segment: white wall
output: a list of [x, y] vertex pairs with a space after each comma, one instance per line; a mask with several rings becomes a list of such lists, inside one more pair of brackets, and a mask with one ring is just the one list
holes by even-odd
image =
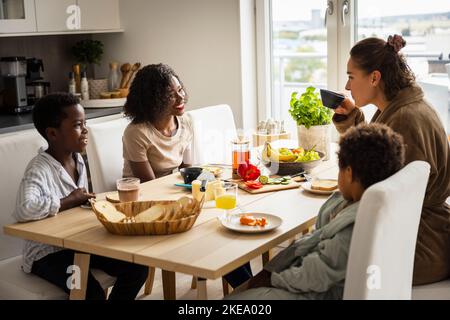
[[257, 45], [256, 40], [256, 28], [255, 5], [254, 0], [240, 0], [240, 40], [241, 60], [242, 106], [242, 120], [243, 124], [242, 128], [251, 130], [257, 127], [257, 123], [258, 111], [257, 106], [258, 102], [257, 81], [257, 68], [256, 49]]
[[128, 62], [132, 63], [140, 61], [143, 65], [162, 62], [170, 65], [177, 73], [184, 83], [190, 96], [190, 100], [187, 106], [188, 110], [210, 105], [225, 103], [231, 106], [234, 114], [237, 128], [242, 127], [243, 122], [242, 101], [240, 14], [240, 0], [120, 0], [120, 14], [122, 27], [126, 31], [122, 34], [111, 34], [95, 35], [94, 38], [103, 41], [105, 53], [102, 66], [96, 70], [96, 77], [107, 75], [109, 61]]

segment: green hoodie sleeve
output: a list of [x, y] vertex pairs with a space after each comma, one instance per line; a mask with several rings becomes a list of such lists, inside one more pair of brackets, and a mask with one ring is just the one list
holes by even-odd
[[292, 266], [297, 266], [302, 264], [303, 257], [304, 257], [316, 247], [321, 242], [321, 228], [329, 223], [331, 211], [341, 202], [344, 200], [340, 192], [334, 192], [322, 206], [319, 211], [316, 222], [316, 230], [309, 234], [303, 236], [288, 247], [280, 252], [263, 267], [270, 272], [280, 272]]
[[271, 278], [271, 282], [274, 287], [290, 291], [295, 293], [310, 292], [325, 292], [345, 279], [346, 269], [353, 226], [352, 224], [338, 232], [333, 238], [322, 240], [318, 245], [318, 251], [312, 252], [303, 258], [302, 266], [294, 266], [279, 273], [273, 272]]

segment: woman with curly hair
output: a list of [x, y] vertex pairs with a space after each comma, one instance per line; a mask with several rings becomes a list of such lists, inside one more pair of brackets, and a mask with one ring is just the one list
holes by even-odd
[[414, 266], [414, 277], [413, 281], [415, 285], [435, 282], [448, 278], [450, 274], [450, 207], [445, 203], [450, 194], [450, 166], [449, 145], [444, 128], [438, 116], [429, 103], [425, 101], [423, 91], [415, 82], [415, 78], [405, 59], [399, 52], [406, 45], [406, 41], [399, 35], [389, 36], [388, 41], [376, 38], [367, 38], [357, 43], [351, 50], [347, 66], [348, 80], [346, 89], [351, 91], [354, 102], [347, 97], [336, 111], [333, 120], [336, 127], [341, 134], [350, 127], [365, 121], [364, 116], [359, 108], [371, 104], [378, 108], [371, 122], [384, 123], [403, 136], [406, 146], [406, 164], [416, 160], [423, 160], [432, 165], [423, 206], [417, 241]]
[[[143, 182], [171, 174], [175, 168], [190, 166], [183, 163], [183, 156], [187, 153], [193, 137], [192, 124], [184, 113], [184, 108], [188, 98], [183, 85], [177, 74], [166, 64], [153, 64], [145, 67], [138, 72], [131, 86], [127, 101], [124, 107], [126, 116], [132, 120], [125, 130], [123, 137], [124, 177], [137, 177]], [[224, 276], [228, 283], [234, 288], [249, 279], [252, 275], [250, 264], [247, 263]]]
[[177, 74], [166, 64], [152, 64], [145, 67], [138, 72], [131, 86], [127, 101], [124, 107], [125, 115], [131, 119], [131, 123], [127, 127], [123, 136], [123, 153], [124, 161], [123, 176], [128, 177], [132, 176], [140, 178], [141, 182], [152, 180], [172, 173], [174, 169], [188, 165], [183, 163], [183, 157], [191, 143], [193, 134], [191, 123], [184, 114], [185, 104], [188, 98], [183, 85]]

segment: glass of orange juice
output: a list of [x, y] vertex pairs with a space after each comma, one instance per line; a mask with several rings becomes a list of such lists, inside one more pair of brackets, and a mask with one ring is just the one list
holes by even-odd
[[220, 187], [214, 189], [215, 196], [216, 208], [223, 209], [225, 210], [225, 217], [230, 221], [230, 211], [236, 207], [237, 201], [237, 193], [238, 187], [236, 183], [223, 182]]

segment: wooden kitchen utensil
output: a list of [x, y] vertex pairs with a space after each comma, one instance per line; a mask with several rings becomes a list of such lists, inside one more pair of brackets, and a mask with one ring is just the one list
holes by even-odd
[[127, 82], [131, 71], [131, 64], [129, 63], [123, 63], [120, 69], [122, 74], [122, 78], [120, 84], [120, 88], [124, 88], [125, 83]]
[[134, 64], [131, 69], [130, 75], [127, 81], [124, 86], [124, 88], [129, 88], [131, 84], [131, 81], [135, 72], [140, 68], [141, 64], [142, 63], [138, 62]]
[[80, 65], [78, 64], [74, 64], [72, 67], [73, 72], [74, 72], [76, 87], [76, 93], [80, 93], [81, 91], [81, 78]]

